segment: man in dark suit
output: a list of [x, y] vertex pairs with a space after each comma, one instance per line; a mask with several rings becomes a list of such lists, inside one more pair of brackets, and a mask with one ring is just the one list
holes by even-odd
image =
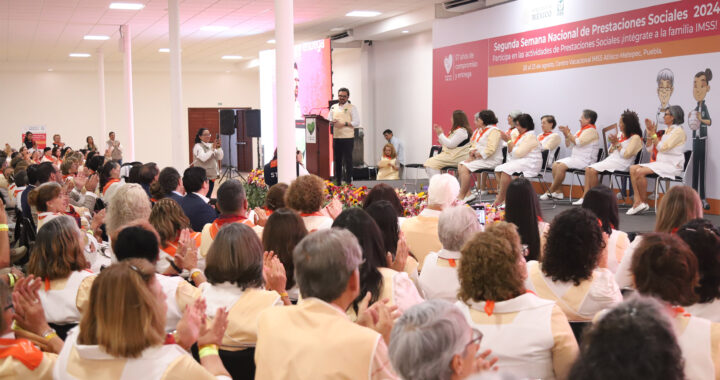
[[198, 167], [192, 167], [185, 170], [182, 180], [186, 193], [187, 193], [180, 204], [184, 212], [189, 219], [193, 230], [197, 232], [201, 232], [205, 224], [211, 223], [217, 218], [218, 214], [214, 208], [208, 204], [209, 198], [207, 197], [209, 189], [209, 182], [206, 175], [205, 169]]
[[157, 181], [166, 197], [167, 198], [173, 199], [181, 205], [184, 198], [185, 191], [180, 174], [174, 167], [167, 167], [161, 170]]

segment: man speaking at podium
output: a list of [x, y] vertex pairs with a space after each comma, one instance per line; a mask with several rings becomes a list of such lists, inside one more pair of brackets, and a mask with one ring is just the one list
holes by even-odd
[[352, 157], [354, 142], [354, 128], [358, 127], [360, 123], [359, 113], [356, 107], [349, 103], [349, 90], [341, 87], [338, 91], [338, 102], [331, 107], [329, 113], [328, 118], [333, 129], [334, 178], [337, 185], [341, 185], [341, 180], [349, 185], [352, 181]]

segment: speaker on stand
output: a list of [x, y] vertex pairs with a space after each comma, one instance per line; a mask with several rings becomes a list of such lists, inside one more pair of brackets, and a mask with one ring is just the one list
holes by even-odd
[[245, 179], [237, 170], [237, 157], [233, 153], [236, 148], [237, 136], [236, 128], [237, 124], [237, 117], [236, 110], [232, 109], [219, 109], [221, 147], [224, 151], [230, 153], [224, 155], [222, 162], [223, 171], [218, 182], [221, 183], [225, 180], [234, 178], [239, 176], [244, 183]]
[[261, 159], [260, 139], [261, 137], [261, 111], [254, 109], [245, 111], [246, 132], [248, 136], [252, 138], [256, 138], [257, 164], [257, 168], [260, 169], [263, 167], [263, 163]]

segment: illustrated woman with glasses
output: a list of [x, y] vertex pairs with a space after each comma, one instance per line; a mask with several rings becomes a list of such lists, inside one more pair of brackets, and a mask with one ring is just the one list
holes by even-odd
[[462, 248], [462, 259], [458, 272], [461, 287], [458, 295], [460, 300], [456, 304], [472, 327], [483, 334], [482, 347], [492, 349], [492, 355], [497, 356], [499, 370], [524, 378], [565, 379], [577, 355], [578, 346], [567, 319], [561, 308], [552, 301], [544, 299], [526, 290], [527, 270], [522, 248], [516, 227], [511, 223], [501, 222], [490, 226], [483, 232], [477, 233]]

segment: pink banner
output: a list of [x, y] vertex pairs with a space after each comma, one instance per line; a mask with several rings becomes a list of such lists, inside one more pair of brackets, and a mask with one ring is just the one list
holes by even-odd
[[[471, 121], [474, 114], [487, 107], [488, 66], [487, 52], [488, 48], [488, 40], [482, 40], [433, 50], [433, 123], [441, 125], [447, 133], [452, 127], [451, 120], [453, 111], [459, 109], [465, 111]], [[437, 144], [437, 136], [433, 135], [433, 144]]]

